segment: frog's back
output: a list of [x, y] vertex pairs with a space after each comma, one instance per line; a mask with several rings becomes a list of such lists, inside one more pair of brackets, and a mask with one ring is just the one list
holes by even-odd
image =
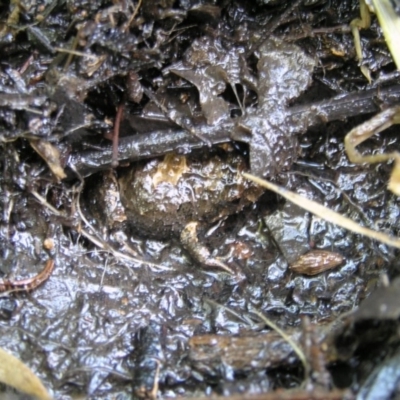
[[133, 168], [120, 178], [121, 200], [124, 206], [129, 223], [134, 230], [151, 237], [163, 239], [168, 237], [172, 234], [177, 236], [188, 222], [196, 221], [207, 223], [212, 223], [226, 216], [237, 212], [258, 198], [262, 190], [254, 186], [242, 177], [242, 172], [247, 170], [246, 160], [242, 156], [229, 152], [223, 152], [218, 154], [195, 156], [188, 156], [168, 155], [163, 159], [152, 160], [140, 167]]

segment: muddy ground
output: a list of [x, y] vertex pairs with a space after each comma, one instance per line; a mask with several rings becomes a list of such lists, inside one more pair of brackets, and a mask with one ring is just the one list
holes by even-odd
[[[365, 64], [372, 73], [370, 84], [358, 67], [349, 22], [359, 15], [358, 1], [321, 1], [287, 2], [265, 1], [157, 1], [140, 3], [120, 1], [36, 1], [5, 2], [0, 5], [0, 175], [1, 241], [3, 286], [0, 301], [0, 346], [24, 361], [41, 379], [56, 399], [109, 399], [226, 396], [273, 398], [390, 398], [397, 392], [399, 339], [397, 334], [398, 250], [332, 225], [266, 191], [244, 204], [241, 198], [213, 200], [218, 214], [191, 209], [199, 204], [195, 193], [174, 226], [174, 217], [154, 211], [146, 214], [153, 227], [146, 231], [119, 209], [117, 180], [172, 151], [201, 165], [213, 152], [225, 163], [223, 152], [234, 152], [244, 159], [247, 169], [317, 201], [367, 227], [395, 236], [399, 233], [400, 200], [387, 189], [392, 164], [356, 165], [349, 162], [343, 144], [346, 132], [399, 100], [399, 78], [375, 18], [370, 29], [361, 32]], [[230, 269], [206, 266], [179, 237], [186, 222], [201, 221], [198, 238], [203, 247]], [[322, 258], [332, 257], [340, 262], [313, 276], [290, 269], [300, 256], [321, 249]], [[362, 152], [390, 152], [400, 148], [396, 126], [360, 145]], [[262, 319], [262, 314], [288, 334], [303, 350], [308, 367], [304, 366], [290, 344]], [[37, 278], [51, 259], [55, 270], [36, 289]], [[167, 197], [154, 207], [161, 210], [172, 199]], [[232, 175], [221, 175], [221, 181], [231, 185]], [[12, 396], [12, 389], [2, 386], [4, 395]], [[204, 187], [212, 176], [204, 172]], [[233, 167], [223, 165], [220, 170], [232, 172]], [[173, 227], [164, 230], [167, 219]], [[111, 136], [118, 152], [112, 150]]]

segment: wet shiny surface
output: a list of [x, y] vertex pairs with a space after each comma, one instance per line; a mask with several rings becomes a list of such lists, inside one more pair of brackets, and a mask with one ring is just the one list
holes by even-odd
[[[325, 124], [323, 117], [327, 107], [342, 119], [343, 113], [337, 105], [318, 108], [308, 121], [301, 118], [307, 99], [293, 106], [292, 101], [307, 87], [311, 74], [330, 95], [365, 89], [366, 83], [360, 80], [357, 63], [352, 59], [352, 38], [344, 33], [321, 33], [321, 29], [349, 22], [359, 2], [333, 2], [314, 3], [312, 13], [304, 6], [283, 22], [278, 32], [268, 32], [270, 18], [282, 15], [283, 2], [272, 9], [260, 1], [247, 7], [244, 2], [227, 2], [223, 9], [203, 7], [200, 15], [191, 2], [174, 2], [177, 8], [169, 9], [170, 2], [147, 2], [129, 31], [111, 25], [129, 15], [122, 2], [108, 9], [101, 1], [64, 3], [41, 23], [55, 34], [55, 43], [67, 46], [65, 38], [76, 33], [71, 20], [81, 23], [79, 50], [99, 58], [76, 57], [67, 72], [63, 62], [53, 83], [58, 90], [50, 98], [59, 106], [55, 112], [40, 92], [52, 79], [51, 73], [45, 74], [54, 59], [20, 35], [23, 53], [1, 37], [1, 51], [7, 61], [1, 64], [0, 88], [13, 96], [0, 96], [0, 124], [2, 128], [0, 188], [2, 279], [23, 278], [37, 274], [49, 258], [55, 258], [55, 268], [48, 280], [34, 291], [0, 298], [0, 346], [15, 354], [38, 374], [57, 399], [130, 399], [132, 394], [153, 396], [158, 384], [159, 398], [219, 394], [260, 394], [272, 389], [299, 386], [304, 373], [285, 342], [283, 357], [270, 369], [263, 345], [251, 347], [256, 363], [237, 356], [240, 350], [247, 351], [246, 338], [266, 334], [278, 350], [282, 341], [256, 316], [259, 311], [297, 338], [304, 315], [322, 326], [357, 306], [375, 287], [386, 273], [391, 276], [400, 270], [397, 252], [309, 215], [267, 192], [243, 211], [240, 202], [248, 203], [246, 183], [236, 178], [243, 161], [221, 162], [207, 156], [192, 166], [191, 187], [173, 192], [180, 182], [156, 179], [159, 160], [149, 162], [149, 170], [137, 169], [143, 187], [157, 182], [170, 197], [183, 209], [178, 219], [172, 219], [173, 202], [156, 201], [146, 192], [135, 216], [138, 230], [126, 229], [126, 218], [114, 207], [105, 218], [91, 215], [92, 207], [103, 208], [104, 197], [115, 205], [115, 186], [87, 206], [82, 197], [93, 190], [97, 177], [88, 178], [78, 204], [78, 175], [70, 170], [72, 180], [59, 184], [53, 179], [43, 161], [30, 149], [26, 132], [65, 145], [63, 157], [83, 151], [97, 151], [97, 159], [78, 157], [83, 166], [107, 166], [101, 157], [102, 135], [109, 132], [116, 105], [123, 101], [130, 123], [146, 106], [124, 99], [126, 71], [139, 71], [142, 83], [152, 88], [159, 100], [184, 117], [192, 117], [202, 133], [216, 133], [227, 139], [234, 135], [262, 151], [251, 163], [288, 187], [366, 225], [398, 236], [399, 231], [400, 201], [385, 189], [390, 170], [386, 164], [372, 167], [350, 165], [343, 149], [343, 136], [361, 120]], [[201, 269], [176, 242], [167, 237], [195, 217], [212, 225], [202, 236], [214, 255], [235, 266], [243, 273], [241, 281], [223, 271]], [[121, 146], [142, 157], [158, 156], [173, 149], [186, 155], [195, 143], [167, 124], [168, 129], [142, 133], [137, 143], [130, 139]], [[209, 76], [195, 73], [188, 91], [179, 76], [162, 75], [168, 65], [175, 65], [194, 43], [201, 49], [215, 49], [204, 56], [222, 61], [228, 47], [224, 71], [213, 70]], [[345, 263], [312, 277], [289, 270], [296, 258], [317, 249], [341, 255]], [[189, 347], [216, 334], [226, 358], [196, 360]], [[395, 129], [374, 138], [374, 147], [388, 152], [399, 147], [399, 137]], [[354, 95], [347, 108], [360, 112], [359, 102], [367, 92], [366, 110], [375, 111], [378, 89]], [[29, 50], [33, 52], [32, 72], [24, 76], [27, 95], [7, 70], [21, 71]], [[283, 38], [269, 41], [248, 59], [234, 58], [258, 40], [276, 33]], [[390, 69], [390, 60], [378, 42], [379, 53], [369, 55], [372, 67]], [[359, 387], [357, 358], [350, 359], [348, 386]], [[293, 37], [309, 29], [320, 28], [319, 34], [295, 45]], [[241, 113], [231, 84], [247, 89], [246, 96], [237, 88], [246, 113]], [[23, 22], [36, 20], [35, 7], [24, 10]], [[312, 119], [322, 125], [296, 138], [293, 134], [303, 132]], [[207, 119], [221, 121], [218, 130], [206, 124]], [[223, 186], [210, 176], [228, 177]], [[288, 78], [288, 82], [275, 80], [275, 74]], [[149, 223], [155, 232], [141, 232]], [[49, 238], [55, 243], [51, 250], [45, 246]], [[106, 222], [117, 215], [119, 225]], [[266, 145], [270, 146], [269, 157], [263, 159]], [[160, 233], [161, 241], [148, 237]], [[341, 56], [333, 56], [332, 50], [341, 51]], [[197, 52], [196, 61], [205, 60]], [[310, 57], [318, 59], [316, 68]], [[204, 199], [212, 199], [210, 208]], [[369, 150], [367, 142], [361, 150]]]
[[[208, 243], [220, 257], [230, 254], [227, 262], [237, 262], [247, 278], [240, 283], [222, 271], [203, 271], [187, 257], [180, 246], [166, 241], [146, 240], [137, 236], [129, 237], [115, 230], [109, 238], [115, 247], [133, 252], [144, 263], [135, 263], [116, 259], [86, 243], [74, 240], [64, 232], [56, 217], [41, 209], [25, 220], [52, 221], [52, 231], [39, 234], [37, 222], [33, 226], [8, 223], [2, 237], [9, 240], [8, 232], [13, 232], [12, 253], [19, 260], [27, 259], [26, 248], [31, 259], [36, 259], [34, 242], [40, 243], [49, 235], [55, 239], [56, 268], [49, 280], [31, 294], [16, 296], [17, 307], [13, 310], [5, 303], [2, 315], [0, 345], [22, 356], [55, 393], [70, 398], [74, 392], [92, 393], [96, 398], [108, 398], [110, 391], [129, 399], [131, 391], [131, 362], [135, 349], [134, 334], [151, 322], [162, 327], [164, 359], [160, 373], [160, 390], [162, 394], [191, 393], [194, 387], [211, 390], [210, 382], [202, 370], [197, 371], [185, 361], [187, 344], [191, 336], [202, 333], [235, 334], [260, 331], [260, 325], [253, 322], [249, 308], [259, 309], [284, 326], [298, 325], [300, 315], [306, 314], [316, 321], [329, 320], [352, 308], [372, 290], [384, 270], [395, 267], [396, 258], [393, 252], [384, 246], [379, 246], [311, 216], [305, 228], [297, 231], [297, 244], [293, 244], [293, 230], [288, 226], [279, 243], [283, 250], [287, 242], [291, 251], [301, 254], [308, 249], [316, 248], [336, 251], [345, 257], [345, 263], [336, 269], [311, 277], [297, 275], [289, 270], [289, 264], [276, 246], [267, 225], [260, 225], [260, 215], [266, 222], [272, 210], [263, 210], [264, 202], [276, 203], [273, 196], [260, 198], [258, 214], [247, 212], [236, 214], [207, 238]], [[398, 200], [386, 191], [380, 180], [390, 171], [369, 169], [360, 174], [359, 167], [349, 166], [340, 139], [331, 137], [321, 145], [327, 160], [334, 162], [334, 168], [324, 167], [324, 176], [334, 173], [337, 183], [293, 175], [288, 176], [287, 186], [295, 186], [297, 191], [322, 202], [360, 221], [379, 224], [384, 220], [388, 225], [377, 225], [384, 229], [396, 229], [400, 206]], [[221, 389], [228, 386], [230, 371], [220, 371]], [[302, 166], [302, 173], [319, 175], [319, 170]], [[269, 378], [264, 377], [257, 388], [268, 386]], [[162, 266], [162, 270], [146, 265], [147, 260]], [[257, 371], [253, 369], [246, 379], [256, 379]], [[236, 316], [217, 304], [225, 305], [242, 317]], [[358, 205], [357, 209], [343, 194], [348, 194]], [[277, 219], [283, 206], [275, 203]], [[18, 193], [22, 205], [29, 199]], [[280, 224], [285, 227], [291, 220], [282, 219]], [[301, 212], [291, 211], [292, 218]], [[3, 210], [8, 208], [3, 198]]]

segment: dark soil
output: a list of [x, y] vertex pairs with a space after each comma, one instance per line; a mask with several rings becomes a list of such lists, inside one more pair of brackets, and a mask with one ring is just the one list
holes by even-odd
[[[247, 161], [249, 168], [368, 227], [396, 236], [399, 232], [400, 201], [386, 189], [392, 166], [387, 164], [357, 166], [349, 162], [342, 143], [347, 132], [379, 111], [399, 101], [399, 78], [375, 18], [370, 29], [361, 32], [365, 63], [372, 72], [373, 82], [369, 84], [357, 65], [349, 22], [359, 15], [358, 1], [232, 1], [197, 0], [128, 2], [123, 1], [25, 1], [0, 3], [0, 244], [4, 289], [0, 298], [0, 345], [26, 363], [40, 377], [56, 399], [109, 399], [226, 396], [297, 399], [308, 398], [388, 398], [398, 392], [399, 370], [398, 307], [398, 251], [326, 222], [268, 192], [236, 213], [228, 212], [198, 232], [200, 239], [216, 258], [222, 259], [235, 273], [203, 266], [180, 244], [177, 233], [158, 241], [123, 219], [114, 223], [103, 213], [107, 202], [104, 178], [114, 164], [113, 177], [124, 176], [129, 168], [173, 151], [198, 158], [226, 142]], [[344, 258], [340, 265], [313, 276], [296, 273], [288, 268], [303, 254], [319, 249]], [[360, 146], [363, 152], [399, 150], [397, 128], [393, 127]], [[306, 371], [292, 347], [262, 319], [262, 313], [302, 347], [311, 369]], [[17, 282], [38, 275], [49, 259], [56, 261], [52, 275], [38, 288]], [[388, 379], [379, 387], [380, 376]], [[114, 151], [109, 137], [114, 135]], [[11, 388], [1, 388], [11, 396]]]

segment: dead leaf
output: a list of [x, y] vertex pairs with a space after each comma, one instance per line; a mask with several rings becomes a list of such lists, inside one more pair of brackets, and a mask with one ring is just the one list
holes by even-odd
[[10, 386], [22, 392], [35, 397], [40, 400], [51, 400], [52, 398], [43, 385], [39, 378], [22, 362], [12, 355], [0, 348], [0, 382]]
[[58, 180], [65, 179], [66, 175], [61, 165], [60, 158], [60, 153], [58, 149], [50, 143], [44, 140], [30, 140], [30, 143], [34, 150], [42, 157]]

